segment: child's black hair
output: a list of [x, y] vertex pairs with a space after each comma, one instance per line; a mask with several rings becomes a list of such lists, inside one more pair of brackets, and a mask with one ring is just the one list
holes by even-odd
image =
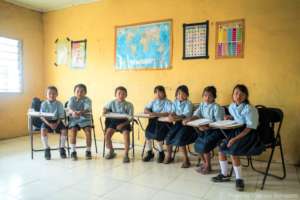
[[243, 103], [250, 104], [250, 102], [248, 98], [249, 98], [249, 94], [248, 89], [244, 84], [237, 84], [234, 88], [232, 94], [233, 95], [235, 89], [237, 89], [241, 91], [241, 92], [245, 94], [246, 97], [244, 101], [243, 102]]
[[154, 93], [158, 92], [158, 91], [163, 93], [165, 98], [166, 96], [166, 92], [164, 86], [160, 85], [156, 86], [154, 89]]
[[127, 97], [127, 89], [123, 86], [118, 86], [115, 90], [115, 95], [116, 95], [118, 90], [124, 91], [126, 94]]
[[58, 89], [54, 86], [48, 86], [47, 88], [47, 92], [48, 90], [52, 90], [56, 92], [57, 95], [58, 93]]
[[202, 93], [202, 97], [206, 91], [207, 92], [211, 93], [215, 100], [216, 97], [217, 99], [217, 91], [215, 87], [213, 86], [209, 86], [205, 87]]
[[179, 91], [180, 91], [184, 93], [188, 96], [189, 96], [189, 91], [187, 86], [185, 85], [181, 85], [176, 89], [175, 96], [176, 98], [177, 96]]
[[85, 93], [87, 93], [87, 89], [86, 85], [85, 85], [81, 83], [76, 85], [75, 85], [74, 89], [74, 93], [78, 87], [79, 88], [83, 89]]

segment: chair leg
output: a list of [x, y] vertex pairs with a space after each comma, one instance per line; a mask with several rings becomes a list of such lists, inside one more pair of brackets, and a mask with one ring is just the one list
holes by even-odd
[[[135, 149], [134, 136], [134, 126], [133, 124], [132, 126], [132, 155], [134, 159], [135, 155]], [[134, 124], [134, 122], [132, 123]]]
[[177, 152], [179, 151], [179, 147], [177, 146], [176, 145], [174, 152], [173, 150], [173, 155], [172, 160], [174, 160]]
[[70, 150], [69, 141], [68, 132], [66, 137], [67, 141], [67, 149], [68, 157], [70, 157]]
[[232, 165], [229, 175], [231, 177], [233, 173], [233, 165]]
[[95, 149], [96, 153], [98, 153], [97, 141], [96, 140], [95, 128], [92, 128], [94, 141]]
[[105, 154], [105, 149], [106, 141], [105, 143], [106, 139], [105, 141], [105, 136], [104, 134], [103, 145], [103, 150], [102, 155], [104, 158]]
[[270, 166], [273, 156], [275, 150], [275, 146], [272, 150], [269, 160], [267, 166], [266, 170], [264, 174], [264, 177], [262, 183], [261, 190], [263, 190], [265, 183], [267, 177], [269, 172]]
[[143, 160], [145, 150], [146, 142], [146, 141], [145, 139], [143, 146], [141, 157]]
[[31, 148], [31, 157], [32, 161], [34, 157], [33, 153], [34, 155], [33, 141], [33, 135], [31, 131], [30, 130], [30, 134]]

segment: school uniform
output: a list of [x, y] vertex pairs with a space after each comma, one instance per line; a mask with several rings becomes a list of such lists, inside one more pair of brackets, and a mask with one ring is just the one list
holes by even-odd
[[[65, 115], [64, 108], [62, 103], [56, 100], [54, 101], [44, 100], [41, 105], [40, 112], [52, 113], [55, 115], [52, 117], [45, 117], [48, 122], [52, 124], [57, 123], [58, 120], [60, 119], [64, 119]], [[55, 130], [52, 130], [46, 123], [42, 122], [41, 127], [41, 129], [47, 129], [49, 133], [50, 132], [56, 131], [54, 132], [58, 133], [62, 132], [60, 131], [67, 128], [65, 126], [61, 121]]]
[[[162, 122], [158, 121], [158, 120], [157, 116], [156, 118], [150, 118], [147, 126], [145, 131], [145, 135], [147, 139], [153, 139], [159, 141], [163, 141], [166, 137], [166, 136], [172, 125], [172, 123]], [[144, 108], [150, 110], [151, 112], [160, 113], [170, 113], [172, 109], [172, 103], [170, 100], [166, 99], [161, 99], [163, 100], [157, 99], [156, 99], [152, 101]]]
[[[127, 101], [121, 101], [113, 100], [109, 102], [105, 107], [109, 112], [122, 114], [126, 114], [132, 116], [133, 116], [133, 104]], [[109, 128], [115, 129], [116, 130], [118, 125], [123, 123], [128, 122], [129, 123], [120, 130], [121, 132], [125, 130], [130, 131], [131, 131], [131, 127], [129, 122], [128, 121], [128, 119], [120, 119], [106, 118], [105, 121], [105, 125], [106, 129]]]
[[[194, 132], [192, 127], [182, 125], [182, 121], [179, 121], [174, 124], [168, 133], [166, 139], [166, 145], [184, 146], [188, 145], [192, 143], [196, 140], [197, 136], [196, 132], [195, 131]], [[181, 102], [177, 99], [173, 102], [172, 107], [172, 113], [174, 113], [178, 116], [187, 117], [192, 117], [193, 105], [189, 100], [186, 100]]]
[[[208, 129], [200, 134], [196, 140], [195, 143], [194, 148], [196, 152], [201, 153], [207, 153], [211, 151], [219, 144], [222, 139], [224, 139], [224, 135], [217, 129]], [[193, 116], [196, 116], [200, 118], [210, 119], [212, 122], [223, 120], [225, 112], [223, 107], [222, 107], [216, 103], [212, 103], [210, 104], [203, 102], [202, 102], [197, 109], [193, 114]]]
[[244, 126], [240, 128], [230, 130], [226, 130], [225, 132], [228, 138], [227, 142], [228, 141], [236, 136], [242, 132], [246, 128], [251, 128], [252, 130], [245, 136], [232, 145], [230, 148], [227, 148], [226, 145], [222, 145], [221, 151], [228, 154], [238, 156], [244, 156], [257, 155], [261, 154], [264, 150], [264, 146], [260, 139], [259, 139], [258, 135], [256, 131], [258, 124], [258, 113], [257, 109], [249, 104], [243, 103], [239, 105], [232, 103], [229, 107], [229, 111], [230, 115], [234, 118], [234, 120], [240, 123], [244, 124]]
[[[83, 111], [92, 112], [92, 101], [87, 97], [86, 96], [80, 99], [78, 99], [74, 96], [69, 99], [67, 107], [72, 110], [75, 111]], [[79, 129], [89, 127], [93, 126], [92, 125], [92, 116], [89, 112], [78, 117], [69, 116], [69, 128], [75, 128]]]

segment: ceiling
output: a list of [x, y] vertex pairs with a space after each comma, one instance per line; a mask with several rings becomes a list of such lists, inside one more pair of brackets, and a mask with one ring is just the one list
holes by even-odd
[[16, 5], [34, 10], [42, 12], [46, 12], [50, 11], [57, 10], [65, 8], [70, 7], [81, 4], [85, 4], [97, 1], [100, 1], [98, 0], [6, 0], [4, 1], [9, 2]]

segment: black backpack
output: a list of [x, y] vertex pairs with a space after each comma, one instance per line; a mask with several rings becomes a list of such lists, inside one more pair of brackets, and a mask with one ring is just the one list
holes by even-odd
[[[35, 110], [33, 111], [35, 111], [39, 112], [41, 107], [42, 102], [39, 98], [35, 97], [35, 99], [34, 97], [31, 104], [31, 108]], [[32, 125], [36, 128], [41, 128], [42, 122], [42, 120], [38, 117], [33, 117], [32, 120]]]
[[276, 142], [275, 138], [274, 123], [279, 122], [282, 120], [283, 116], [282, 115], [281, 116], [282, 112], [279, 112], [278, 109], [273, 108], [269, 108], [262, 106], [256, 106], [257, 110], [258, 108], [259, 120], [259, 124], [257, 129], [257, 133], [258, 133], [261, 140], [265, 145], [274, 144], [275, 140]]

